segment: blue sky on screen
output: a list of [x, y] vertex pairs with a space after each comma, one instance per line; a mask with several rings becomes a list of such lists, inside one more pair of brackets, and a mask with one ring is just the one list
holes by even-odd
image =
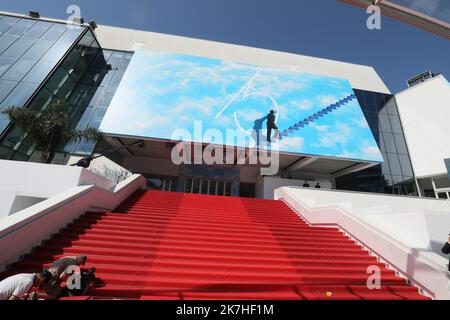
[[[240, 130], [251, 136], [256, 121], [260, 120], [259, 126], [265, 136], [266, 124], [264, 117], [273, 109], [278, 110], [277, 126], [283, 131], [314, 114], [354, 94], [350, 84], [347, 80], [303, 73], [299, 71], [284, 71], [237, 63], [200, 57], [177, 54], [158, 53], [145, 50], [138, 50], [133, 58], [121, 84], [103, 121], [100, 129], [109, 133], [154, 138], [171, 139], [175, 130], [184, 129], [192, 133], [191, 141], [202, 142], [193, 137], [195, 121], [202, 121], [202, 130], [217, 129], [226, 137], [226, 129]], [[384, 161], [359, 105], [356, 99], [311, 122], [303, 128], [291, 132], [280, 141], [280, 151], [299, 154], [326, 156], [380, 162]], [[205, 138], [203, 142], [214, 142]], [[235, 142], [239, 147], [245, 146]]]

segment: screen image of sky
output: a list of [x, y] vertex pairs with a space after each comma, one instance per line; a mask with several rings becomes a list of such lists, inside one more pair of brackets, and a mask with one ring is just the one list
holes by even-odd
[[[227, 61], [179, 54], [155, 52], [140, 48], [135, 54], [116, 93], [100, 128], [105, 133], [172, 140], [175, 132], [181, 130], [192, 133], [188, 141], [251, 147], [256, 144], [229, 139], [228, 129], [249, 136], [259, 147], [272, 148], [266, 141], [267, 117], [271, 109], [277, 111], [276, 123], [282, 135], [280, 139], [276, 139], [280, 152], [341, 158], [375, 162], [383, 162], [383, 158], [349, 82], [344, 79], [309, 74], [298, 71], [286, 71]], [[222, 133], [223, 141], [207, 134], [208, 130]], [[200, 123], [203, 134], [195, 135], [196, 124]], [[256, 137], [255, 132], [260, 132], [261, 139]]]

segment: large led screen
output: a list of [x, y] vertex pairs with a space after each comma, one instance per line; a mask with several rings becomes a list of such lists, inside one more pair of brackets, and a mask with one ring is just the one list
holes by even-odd
[[[281, 152], [342, 158], [374, 162], [383, 162], [382, 156], [349, 82], [345, 79], [309, 74], [299, 71], [285, 71], [251, 65], [187, 55], [156, 52], [140, 49], [135, 54], [116, 93], [100, 128], [104, 132], [112, 134], [172, 140], [179, 129], [192, 133], [191, 141], [220, 143], [220, 141], [207, 141], [207, 134], [197, 133], [211, 130], [222, 133], [226, 140], [223, 144], [241, 147], [255, 147], [269, 149], [275, 144]], [[275, 122], [280, 134], [273, 130], [271, 136], [273, 144], [269, 143], [267, 137], [268, 116], [271, 110], [275, 110]], [[249, 136], [248, 140], [231, 139], [227, 137], [232, 131]]]

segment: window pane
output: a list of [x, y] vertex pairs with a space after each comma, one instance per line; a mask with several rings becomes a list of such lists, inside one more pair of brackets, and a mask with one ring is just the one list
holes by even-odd
[[390, 120], [392, 127], [394, 133], [402, 134], [403, 133], [400, 121], [398, 117], [394, 116], [390, 116]]
[[390, 133], [382, 133], [384, 142], [385, 143], [386, 151], [389, 153], [397, 153], [397, 151], [394, 139], [394, 135]]
[[31, 96], [38, 86], [37, 84], [23, 83], [19, 83], [19, 84], [9, 95], [0, 105], [0, 106], [7, 107], [11, 106], [20, 107], [24, 106], [24, 105]]
[[379, 115], [380, 125], [379, 123], [381, 130], [379, 131], [388, 132], [392, 132], [391, 126], [389, 120], [389, 116], [387, 115], [381, 114]]
[[208, 183], [209, 185], [208, 180], [202, 180], [201, 190], [201, 194], [205, 194], [204, 195], [208, 194]]
[[232, 194], [232, 182], [226, 182], [225, 196], [231, 196]]
[[50, 48], [54, 43], [54, 42], [46, 40], [38, 40], [37, 42], [33, 44], [29, 50], [22, 56], [25, 58], [40, 60], [43, 56]]
[[0, 22], [0, 33], [2, 33], [6, 31], [16, 23], [21, 19], [19, 19], [12, 17], [6, 16], [1, 19]]
[[32, 20], [27, 19], [23, 19], [18, 22], [5, 33], [7, 35], [19, 37], [21, 36], [37, 22]]
[[186, 179], [185, 184], [185, 192], [187, 193], [191, 193], [192, 191], [192, 179]]
[[27, 75], [23, 80], [25, 82], [37, 83], [38, 84], [42, 83], [43, 81], [49, 74], [53, 68], [54, 67], [54, 63], [50, 61], [40, 60]]
[[413, 176], [413, 172], [409, 158], [407, 155], [399, 155], [400, 163], [401, 163], [402, 171], [404, 176]]
[[0, 77], [13, 65], [16, 59], [13, 58], [3, 57], [0, 56]]
[[72, 28], [66, 28], [66, 30], [64, 34], [62, 35], [58, 41], [67, 43], [68, 44], [73, 44], [77, 39], [80, 35], [84, 29], [85, 28], [80, 27], [76, 27], [72, 26]]
[[29, 109], [33, 111], [38, 112], [42, 110], [45, 110], [47, 106], [51, 103], [53, 96], [50, 91], [49, 92], [46, 88], [42, 88], [37, 96], [33, 101], [33, 102], [29, 107]]
[[407, 149], [405, 140], [403, 135], [395, 134], [394, 133], [394, 137], [398, 152], [398, 153], [407, 155], [408, 154], [408, 150]]
[[193, 187], [192, 192], [192, 193], [197, 194], [199, 194], [200, 190], [200, 180], [198, 179], [194, 179]]
[[217, 182], [215, 181], [210, 181], [209, 191], [209, 195], [216, 195], [216, 188]]
[[57, 62], [61, 59], [68, 50], [70, 48], [70, 44], [63, 42], [56, 42], [50, 49], [43, 57], [42, 59], [45, 60]]
[[38, 61], [34, 60], [24, 59], [19, 59], [2, 77], [2, 79], [6, 80], [19, 81], [27, 74], [36, 63]]
[[402, 173], [398, 156], [397, 154], [393, 154], [389, 153], [388, 156], [390, 168], [393, 175], [397, 175], [401, 176], [402, 174]]
[[32, 38], [37, 39], [41, 37], [52, 25], [52, 23], [47, 22], [43, 21], [39, 21], [27, 31], [25, 32], [23, 36], [28, 38]]
[[46, 40], [54, 41], [58, 40], [61, 36], [66, 30], [67, 29], [66, 25], [57, 23], [56, 23], [51, 26], [51, 27], [42, 37], [41, 39]]
[[218, 194], [219, 196], [223, 196], [224, 194], [225, 188], [225, 184], [222, 180], [222, 182], [218, 182]]
[[3, 35], [1, 36], [0, 37], [0, 54], [2, 53], [10, 47], [17, 39], [16, 37], [6, 36], [7, 35]]
[[21, 56], [34, 44], [35, 40], [33, 39], [27, 38], [23, 38], [23, 37], [18, 40], [6, 50], [3, 54], [5, 56], [16, 58], [17, 58]]
[[0, 80], [0, 102], [2, 102], [5, 97], [9, 94], [18, 83], [17, 82], [2, 80]]

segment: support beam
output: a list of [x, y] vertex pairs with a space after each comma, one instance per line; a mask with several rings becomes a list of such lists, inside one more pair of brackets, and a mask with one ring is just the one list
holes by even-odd
[[296, 162], [287, 168], [286, 170], [290, 172], [297, 171], [311, 164], [319, 159], [320, 158], [314, 157], [306, 157]]
[[360, 163], [358, 164], [357, 164], [348, 168], [338, 171], [333, 174], [333, 178], [337, 178], [348, 174], [364, 170], [372, 167], [376, 165], [377, 164], [371, 163]]

